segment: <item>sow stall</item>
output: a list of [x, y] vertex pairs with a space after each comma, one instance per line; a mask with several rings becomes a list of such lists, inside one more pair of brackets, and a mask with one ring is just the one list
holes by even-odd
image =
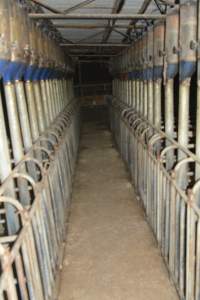
[[[110, 127], [118, 149], [131, 175], [131, 179], [158, 243], [159, 248], [168, 268], [170, 276], [182, 300], [200, 300], [200, 294], [200, 106], [200, 1], [194, 0], [166, 1], [144, 1], [137, 13], [133, 12], [123, 13], [123, 7], [127, 1], [114, 1], [111, 11], [104, 13], [73, 13], [78, 9], [82, 9], [94, 2], [94, 0], [83, 1], [63, 11], [59, 6], [51, 7], [51, 1], [27, 0], [0, 0], [0, 7], [0, 205], [0, 299], [10, 300], [21, 299], [56, 299], [56, 287], [63, 258], [63, 251], [67, 234], [67, 223], [72, 193], [73, 178], [79, 145], [80, 127], [80, 101], [74, 95], [74, 81], [76, 65], [79, 59], [89, 57], [90, 63], [96, 58], [105, 58], [112, 75], [112, 96], [107, 99], [110, 116]], [[90, 36], [82, 37], [82, 30], [95, 30]], [[72, 34], [68, 29], [78, 30], [78, 36]], [[60, 22], [71, 21], [65, 24]], [[138, 1], [133, 2], [139, 6]]]

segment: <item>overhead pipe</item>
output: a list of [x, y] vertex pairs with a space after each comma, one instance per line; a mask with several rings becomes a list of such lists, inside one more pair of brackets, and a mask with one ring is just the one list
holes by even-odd
[[140, 20], [150, 20], [165, 19], [165, 15], [155, 14], [56, 14], [38, 13], [30, 13], [29, 16], [33, 19], [53, 19], [51, 20], [60, 19], [72, 19], [76, 20], [81, 19], [86, 20], [84, 19], [102, 20], [100, 19], [113, 20], [133, 20], [131, 19]]

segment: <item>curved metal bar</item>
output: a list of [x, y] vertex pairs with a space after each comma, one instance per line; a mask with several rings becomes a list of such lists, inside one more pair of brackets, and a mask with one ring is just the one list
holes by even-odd
[[[47, 150], [51, 152], [51, 154], [55, 152], [55, 146], [53, 141], [51, 141], [53, 140], [47, 137], [43, 137], [43, 136], [39, 138], [38, 142], [42, 143], [41, 142], [49, 143], [51, 146], [53, 150], [49, 150], [49, 149]], [[44, 146], [41, 147], [46, 148]]]
[[[20, 165], [27, 162], [31, 162], [35, 163], [35, 164], [39, 169], [42, 176], [42, 178], [45, 174], [46, 169], [45, 171], [45, 169], [39, 161], [39, 160], [33, 157], [32, 157], [26, 156], [28, 157], [25, 157], [21, 163], [20, 164]], [[31, 176], [29, 173], [27, 174], [30, 176]]]
[[169, 151], [173, 149], [178, 149], [177, 145], [171, 145], [166, 147], [161, 151], [160, 155], [160, 159], [165, 158], [163, 156]]
[[180, 167], [184, 165], [185, 164], [189, 163], [190, 162], [195, 162], [195, 160], [191, 157], [187, 157], [185, 158], [184, 158], [177, 163], [174, 169], [174, 172], [177, 173], [179, 171]]
[[197, 180], [191, 190], [194, 195], [195, 197], [197, 192], [198, 193], [200, 189], [200, 179], [198, 180]]
[[19, 201], [13, 198], [5, 196], [0, 196], [0, 202], [3, 203], [8, 203], [14, 206], [18, 211], [23, 213], [24, 211], [25, 213], [25, 209]]
[[0, 187], [0, 196], [5, 192], [6, 188], [9, 183], [9, 180], [16, 178], [21, 178], [26, 179], [26, 180], [30, 185], [31, 183], [31, 185], [34, 191], [36, 185], [36, 181], [29, 175], [27, 174], [14, 171], [10, 175], [4, 182]]
[[46, 155], [47, 153], [47, 155], [49, 158], [49, 160], [53, 160], [53, 156], [51, 152], [45, 148], [41, 146], [35, 145], [34, 144], [33, 149], [37, 151], [38, 150], [40, 150], [40, 152], [44, 152]]

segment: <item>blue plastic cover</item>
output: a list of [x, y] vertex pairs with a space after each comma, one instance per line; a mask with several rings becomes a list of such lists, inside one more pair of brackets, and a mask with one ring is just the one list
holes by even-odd
[[4, 83], [12, 82], [12, 81], [16, 80], [20, 80], [23, 75], [24, 72], [26, 68], [26, 65], [23, 63], [15, 61], [11, 62], [9, 62], [9, 63], [5, 69], [3, 73], [3, 77]]
[[3, 76], [5, 69], [8, 65], [9, 64], [9, 60], [0, 59], [0, 75]]
[[34, 72], [32, 76], [32, 80], [35, 81], [41, 80], [40, 79], [40, 77], [43, 71], [43, 68], [37, 67]]
[[161, 79], [163, 75], [163, 66], [156, 66], [155, 68], [154, 66], [153, 74], [153, 78], [154, 80]]
[[25, 72], [24, 76], [24, 80], [27, 81], [31, 81], [33, 77], [34, 72], [36, 71], [37, 67], [36, 65], [28, 65]]
[[148, 68], [146, 72], [148, 73], [146, 73], [147, 75], [147, 80], [152, 80], [153, 78], [153, 68]]
[[177, 75], [178, 71], [178, 64], [168, 64], [167, 69], [167, 74], [166, 74], [168, 79], [172, 79]]
[[191, 77], [195, 71], [196, 66], [196, 62], [182, 61], [180, 63], [180, 81], [182, 81], [186, 79]]

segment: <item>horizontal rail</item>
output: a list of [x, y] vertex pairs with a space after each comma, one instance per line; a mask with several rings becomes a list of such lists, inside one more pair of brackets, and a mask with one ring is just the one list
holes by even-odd
[[106, 44], [96, 43], [75, 43], [71, 44], [67, 43], [61, 43], [60, 46], [63, 47], [68, 47], [72, 48], [75, 47], [123, 47], [121, 48], [126, 47], [124, 48], [129, 47], [130, 47], [131, 44], [129, 43], [125, 44], [121, 43], [110, 43]]
[[150, 20], [165, 19], [165, 15], [155, 14], [66, 14], [57, 14], [45, 13], [47, 14], [39, 13], [30, 13], [29, 16], [33, 19], [53, 19], [51, 20], [60, 19], [66, 19], [82, 20], [88, 19], [95, 20], [122, 20], [134, 20], [132, 19], [139, 20]]

